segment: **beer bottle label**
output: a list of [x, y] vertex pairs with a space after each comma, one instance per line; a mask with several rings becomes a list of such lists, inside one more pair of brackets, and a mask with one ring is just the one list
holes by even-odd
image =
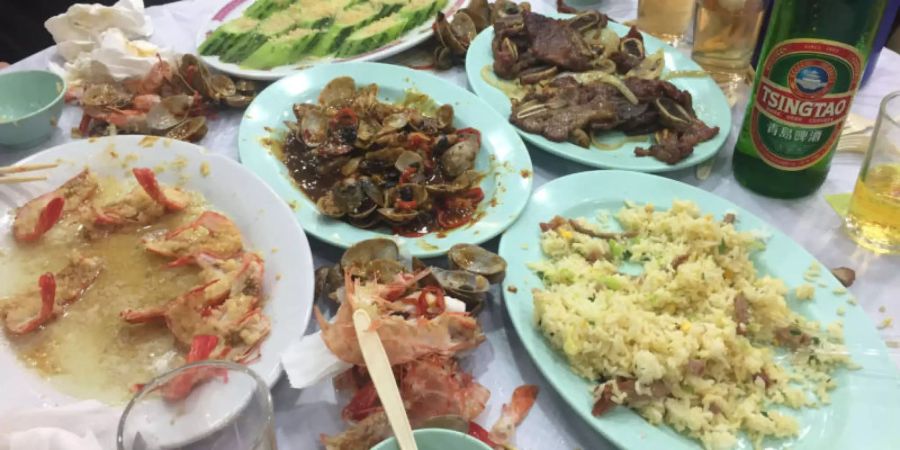
[[791, 171], [804, 169], [813, 165], [828, 155], [839, 137], [843, 123], [849, 111], [852, 99], [857, 89], [862, 68], [862, 58], [855, 48], [839, 42], [813, 39], [792, 39], [781, 42], [772, 49], [764, 62], [751, 113], [751, 134], [755, 148], [764, 161], [775, 168]]

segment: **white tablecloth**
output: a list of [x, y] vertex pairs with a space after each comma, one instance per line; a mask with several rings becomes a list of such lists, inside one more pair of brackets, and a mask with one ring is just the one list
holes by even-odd
[[[900, 256], [880, 256], [858, 248], [841, 230], [841, 221], [825, 202], [824, 195], [851, 191], [861, 162], [861, 154], [837, 154], [827, 181], [816, 194], [800, 200], [776, 200], [755, 195], [739, 186], [731, 174], [730, 158], [744, 111], [743, 100], [733, 110], [734, 124], [729, 138], [716, 158], [711, 177], [703, 181], [698, 180], [693, 169], [663, 175], [712, 191], [755, 213], [800, 243], [828, 267], [848, 266], [857, 270], [857, 280], [851, 290], [875, 324], [900, 313]], [[503, 401], [509, 398], [513, 389], [523, 383], [537, 384], [542, 388], [536, 405], [517, 434], [517, 443], [524, 450], [565, 449], [604, 449], [613, 447], [576, 417], [552, 389], [527, 356], [496, 295], [495, 302], [479, 317], [489, 339], [463, 363], [492, 392], [491, 401], [480, 421], [487, 426], [494, 422]], [[345, 427], [340, 418], [340, 408], [329, 383], [301, 391], [293, 390], [283, 378], [273, 390], [276, 413], [276, 433], [280, 449], [316, 449], [319, 434], [334, 434]], [[182, 52], [193, 52], [198, 28], [227, 0], [187, 0], [147, 10], [157, 29], [150, 41]], [[851, 111], [874, 119], [881, 98], [900, 85], [900, 55], [885, 49], [873, 77], [857, 96]], [[200, 144], [214, 152], [237, 158], [237, 132], [241, 114], [226, 111], [210, 122], [208, 134]], [[51, 139], [34, 148], [12, 151], [0, 149], [0, 165], [6, 165], [34, 152], [70, 141], [70, 129], [77, 126], [81, 114], [80, 109], [66, 106], [60, 126]], [[589, 168], [529, 147], [535, 170], [535, 188], [552, 179]], [[617, 0], [593, 2], [588, 0], [569, 0], [570, 4], [580, 7], [592, 5], [618, 19], [635, 17], [636, 2]], [[21, 61], [6, 70], [44, 69], [55, 52], [51, 47]], [[336, 262], [341, 251], [311, 238], [316, 265]], [[438, 75], [463, 86], [467, 85], [463, 70], [459, 68]], [[542, 12], [555, 10], [555, 0], [531, 1], [535, 11]], [[900, 335], [895, 327], [880, 331], [885, 340], [899, 341]], [[408, 53], [397, 57], [393, 61], [409, 60]], [[891, 358], [900, 365], [900, 357], [895, 351]], [[497, 239], [487, 245], [496, 250]], [[307, 333], [316, 328], [311, 323]]]

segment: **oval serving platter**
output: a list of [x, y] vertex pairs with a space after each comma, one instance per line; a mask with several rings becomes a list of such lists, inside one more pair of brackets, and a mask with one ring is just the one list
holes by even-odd
[[295, 209], [295, 214], [307, 232], [326, 242], [345, 248], [361, 240], [392, 235], [385, 229], [366, 230], [321, 215], [312, 201], [295, 185], [283, 163], [272, 153], [270, 139], [282, 139], [287, 131], [284, 121], [296, 120], [291, 107], [296, 103], [315, 102], [324, 86], [336, 77], [351, 76], [359, 86], [375, 83], [379, 88], [379, 99], [383, 101], [399, 101], [410, 89], [426, 94], [439, 104], [451, 104], [455, 110], [454, 126], [458, 128], [472, 127], [481, 132], [482, 148], [475, 161], [475, 170], [486, 174], [480, 185], [486, 197], [479, 206], [481, 216], [477, 221], [443, 233], [430, 233], [418, 238], [401, 238], [414, 257], [431, 257], [443, 254], [453, 245], [460, 243], [481, 243], [499, 234], [515, 221], [527, 201], [532, 185], [532, 164], [524, 144], [509, 123], [473, 94], [430, 74], [398, 66], [365, 62], [317, 66], [278, 81], [261, 92], [247, 109], [241, 122], [238, 141], [241, 162], [263, 179], [287, 202]]
[[[238, 77], [259, 80], [275, 80], [302, 70], [308, 66], [347, 61], [361, 61], [380, 60], [398, 54], [419, 44], [431, 37], [432, 31], [433, 13], [424, 22], [376, 48], [357, 55], [341, 58], [331, 56], [313, 59], [302, 59], [293, 63], [283, 65], [266, 70], [245, 68], [238, 64], [223, 61], [217, 56], [199, 55], [204, 62], [215, 69]], [[242, 16], [246, 10], [254, 4], [254, 0], [230, 0], [214, 13], [199, 30], [196, 39], [195, 47], [199, 49], [208, 36], [225, 23]], [[467, 4], [469, 0], [447, 0], [441, 11], [449, 17]], [[256, 0], [272, 3], [285, 3], [285, 0]], [[312, 0], [327, 3], [329, 0]]]
[[[260, 358], [248, 366], [260, 375], [271, 388], [281, 375], [280, 355], [287, 345], [302, 335], [311, 316], [313, 301], [313, 265], [310, 247], [303, 231], [294, 219], [291, 211], [267, 185], [235, 161], [222, 155], [211, 154], [197, 145], [170, 139], [145, 136], [121, 136], [79, 140], [43, 151], [18, 162], [24, 164], [59, 162], [59, 166], [46, 172], [47, 180], [4, 186], [0, 191], [0, 250], [14, 245], [10, 232], [15, 208], [38, 195], [52, 190], [87, 166], [101, 177], [120, 177], [124, 180], [131, 180], [131, 167], [167, 168], [157, 174], [161, 183], [182, 185], [185, 189], [203, 194], [213, 209], [223, 212], [233, 220], [240, 229], [249, 249], [259, 252], [265, 261], [264, 291], [268, 295], [263, 310], [271, 320], [271, 332], [262, 345]], [[0, 411], [65, 405], [78, 400], [61, 392], [35, 372], [26, 368], [6, 344], [5, 337], [0, 337], [0, 370], [10, 386], [15, 385], [17, 389], [4, 389], [0, 396]], [[2, 278], [11, 274], [0, 272], [0, 283], [10, 283]]]
[[[782, 279], [787, 286], [797, 286], [805, 282], [803, 273], [814, 263], [822, 264], [796, 242], [749, 212], [718, 196], [677, 181], [653, 175], [614, 170], [582, 172], [556, 179], [536, 189], [520, 219], [502, 236], [498, 253], [510, 263], [503, 285], [504, 302], [512, 323], [526, 350], [549, 383], [586, 423], [621, 449], [701, 449], [699, 443], [665, 426], [654, 426], [629, 408], [617, 407], [599, 417], [592, 416], [594, 384], [575, 374], [562, 354], [553, 348], [535, 325], [532, 289], [543, 287], [540, 278], [526, 266], [542, 259], [539, 224], [559, 215], [565, 217], [597, 217], [599, 210], [617, 211], [628, 201], [667, 209], [675, 199], [694, 201], [703, 213], [721, 217], [727, 213], [736, 213], [736, 227], [741, 230], [757, 230], [768, 238], [766, 248], [752, 258], [758, 271]], [[781, 449], [866, 448], [895, 448], [900, 440], [900, 430], [895, 425], [900, 419], [900, 377], [879, 334], [861, 306], [847, 305], [848, 296], [834, 293], [842, 285], [828, 273], [818, 280], [827, 285], [816, 289], [815, 300], [797, 308], [800, 313], [823, 324], [842, 319], [846, 345], [854, 362], [862, 367], [858, 370], [840, 370], [836, 372], [837, 388], [830, 392], [831, 404], [816, 408], [807, 408], [801, 412], [789, 411], [800, 423], [799, 438], [780, 441], [764, 441], [764, 447]], [[754, 445], [740, 435], [736, 449], [751, 449]], [[585, 186], [595, 187], [591, 195], [583, 195]], [[846, 308], [845, 316], [839, 316], [836, 311], [840, 305]]]
[[[516, 128], [526, 141], [552, 154], [592, 167], [647, 172], [661, 172], [682, 169], [699, 164], [715, 156], [731, 131], [732, 116], [729, 104], [723, 92], [710, 77], [682, 77], [669, 80], [680, 89], [686, 90], [692, 94], [694, 108], [698, 117], [710, 126], [718, 126], [720, 131], [713, 139], [696, 145], [692, 155], [672, 166], [652, 157], [638, 157], [633, 153], [636, 147], [649, 145], [649, 138], [644, 142], [625, 142], [615, 150], [602, 150], [594, 147], [584, 148], [568, 142], [554, 142], [538, 134], [529, 133]], [[482, 31], [471, 44], [466, 55], [466, 71], [469, 84], [475, 93], [505, 118], [510, 118], [511, 100], [500, 90], [488, 83], [482, 76], [482, 70], [486, 67], [492, 71], [494, 61], [491, 45], [494, 34], [492, 26]], [[644, 34], [645, 49], [648, 55], [662, 49], [664, 53], [665, 71], [698, 71], [702, 70], [696, 63], [684, 54], [652, 36]], [[629, 27], [610, 21], [607, 26], [621, 36], [627, 34]], [[617, 132], [608, 137], [611, 143], [622, 139], [623, 135]], [[567, 16], [549, 13], [549, 17], [562, 18]]]

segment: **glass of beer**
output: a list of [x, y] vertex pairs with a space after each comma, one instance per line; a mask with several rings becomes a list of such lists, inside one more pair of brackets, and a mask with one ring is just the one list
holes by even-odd
[[861, 246], [879, 253], [900, 253], [900, 91], [890, 94], [882, 101], [874, 131], [851, 198], [845, 224], [849, 235]]
[[636, 25], [639, 29], [661, 39], [674, 46], [684, 41], [686, 34], [690, 27], [690, 22], [693, 15], [694, 0], [638, 0], [638, 14]]
[[143, 386], [127, 405], [119, 421], [117, 433], [117, 450], [160, 450], [164, 449], [201, 450], [276, 450], [273, 409], [268, 385], [253, 370], [241, 365], [226, 361], [206, 360], [185, 365], [159, 376]]
[[750, 69], [750, 63], [757, 41], [765, 9], [764, 0], [696, 0], [696, 12], [693, 37], [692, 58], [719, 83], [743, 82]]

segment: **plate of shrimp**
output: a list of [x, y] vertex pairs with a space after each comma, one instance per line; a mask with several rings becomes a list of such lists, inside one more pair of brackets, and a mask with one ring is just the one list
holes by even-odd
[[15, 408], [61, 405], [80, 399], [97, 399], [119, 409], [135, 390], [157, 375], [184, 364], [205, 359], [224, 359], [248, 365], [272, 386], [281, 374], [280, 353], [303, 333], [310, 318], [313, 301], [312, 255], [304, 233], [288, 206], [258, 178], [229, 158], [208, 153], [201, 147], [172, 139], [143, 136], [114, 136], [70, 143], [46, 150], [23, 160], [19, 164], [54, 164], [46, 180], [0, 187], [0, 316], [0, 369], [17, 388], [0, 393], [0, 412]]
[[[475, 244], [456, 244], [447, 253], [447, 269], [428, 265], [411, 255], [402, 242], [384, 238], [375, 238], [358, 242], [345, 251], [337, 265], [317, 268], [316, 291], [321, 303], [313, 310], [321, 331], [306, 336], [283, 353], [285, 371], [292, 387], [299, 389], [330, 379], [341, 397], [350, 397], [340, 412], [346, 426], [339, 433], [321, 436], [321, 444], [328, 450], [352, 450], [370, 448], [393, 434], [390, 425], [365, 364], [352, 319], [355, 310], [365, 310], [372, 319], [372, 329], [377, 332], [396, 377], [399, 391], [413, 428], [447, 428], [469, 434], [494, 449], [511, 448], [516, 428], [525, 420], [539, 393], [536, 385], [518, 385], [511, 397], [492, 401], [503, 404], [500, 416], [492, 425], [481, 426], [480, 417], [491, 400], [491, 391], [479, 382], [463, 362], [467, 354], [481, 345], [486, 338], [478, 316], [489, 300], [491, 286], [503, 280], [508, 263], [497, 255]], [[332, 302], [338, 306], [329, 320], [326, 315]]]

